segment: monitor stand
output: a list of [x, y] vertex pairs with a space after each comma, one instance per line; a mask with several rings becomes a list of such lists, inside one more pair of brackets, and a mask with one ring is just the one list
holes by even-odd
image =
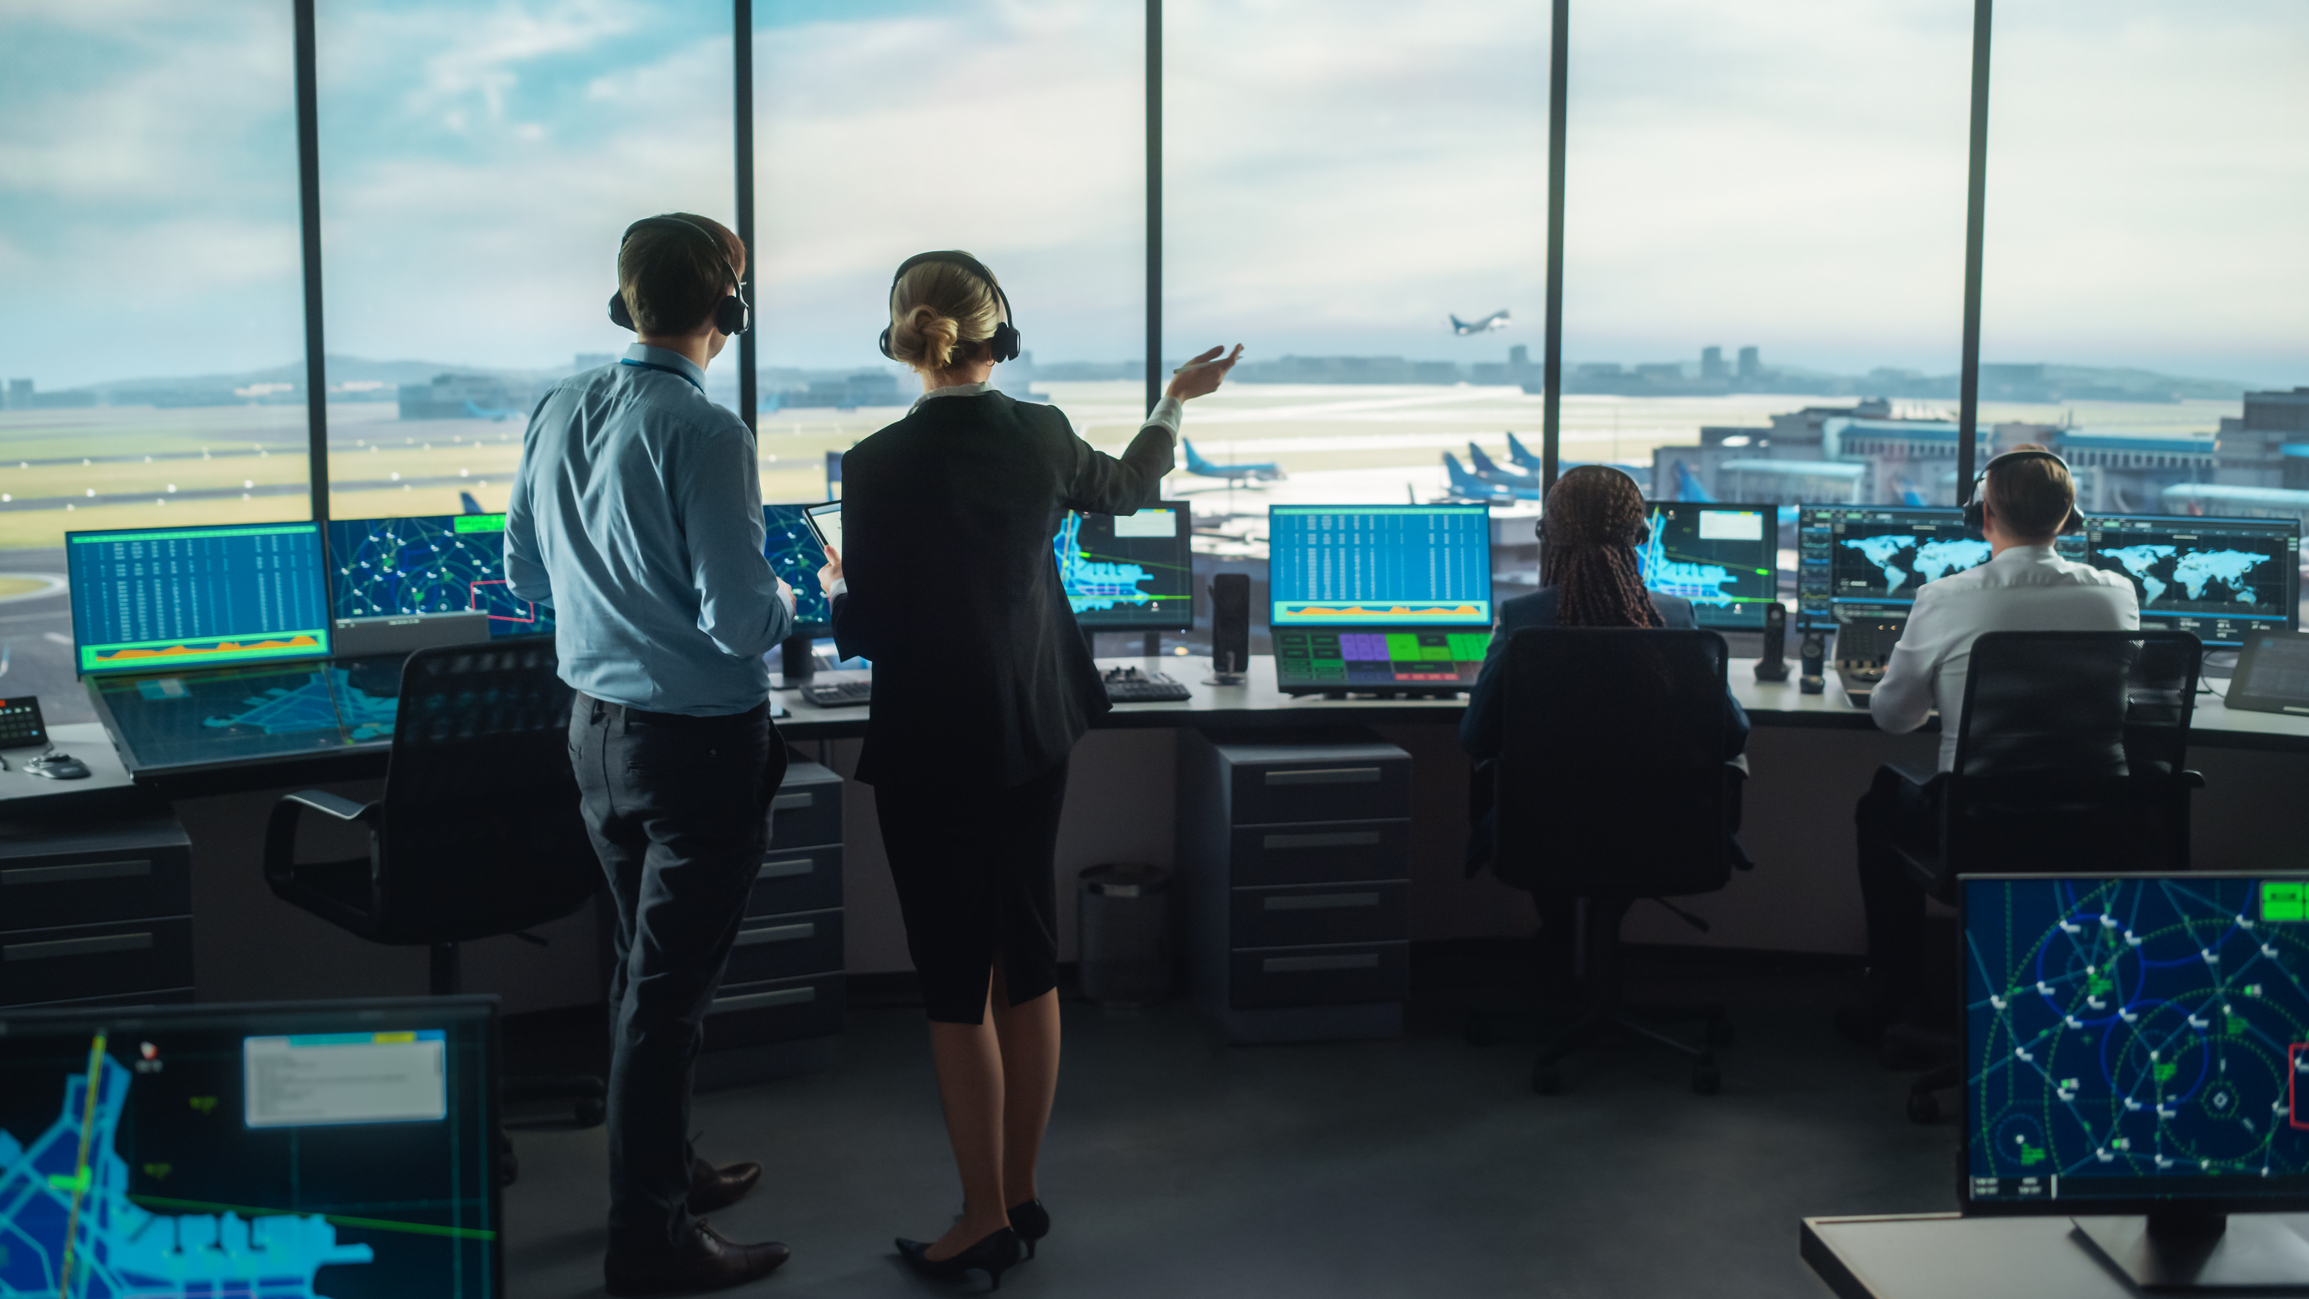
[[2154, 1212], [2145, 1217], [2073, 1217], [2074, 1230], [2100, 1255], [2144, 1290], [2309, 1286], [2309, 1243], [2271, 1215], [2244, 1214], [2235, 1216], [2199, 1210], [2173, 1209]]

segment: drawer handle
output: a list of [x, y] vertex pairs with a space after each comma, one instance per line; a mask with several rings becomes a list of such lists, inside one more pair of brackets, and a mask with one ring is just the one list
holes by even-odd
[[804, 940], [815, 937], [817, 930], [815, 922], [801, 922], [741, 931], [734, 942], [737, 947]]
[[1364, 954], [1284, 957], [1271, 957], [1263, 959], [1262, 968], [1265, 973], [1282, 973], [1369, 969], [1377, 969], [1381, 959], [1375, 952]]
[[155, 946], [153, 933], [144, 932], [103, 936], [13, 944], [0, 948], [0, 960], [11, 963], [25, 961], [108, 954], [149, 949]]
[[55, 884], [102, 879], [148, 876], [153, 873], [153, 864], [148, 860], [124, 860], [37, 867], [23, 867], [0, 870], [0, 887], [27, 885]]
[[816, 999], [816, 985], [804, 986], [719, 998], [711, 1004], [711, 1014], [807, 1003]]
[[1270, 850], [1304, 849], [1359, 846], [1378, 846], [1383, 839], [1378, 831], [1282, 834], [1268, 834], [1263, 837], [1263, 847]]
[[776, 794], [771, 803], [772, 811], [782, 811], [802, 809], [812, 806], [814, 802], [814, 795], [808, 793]]
[[1264, 900], [1263, 909], [1270, 912], [1371, 907], [1380, 905], [1380, 894], [1376, 892], [1354, 892], [1325, 894], [1270, 896]]
[[764, 880], [795, 877], [811, 874], [814, 870], [814, 860], [807, 858], [764, 862], [758, 871], [757, 880]]
[[1269, 786], [1351, 784], [1380, 783], [1382, 768], [1373, 767], [1358, 767], [1267, 771], [1264, 776], [1264, 783]]

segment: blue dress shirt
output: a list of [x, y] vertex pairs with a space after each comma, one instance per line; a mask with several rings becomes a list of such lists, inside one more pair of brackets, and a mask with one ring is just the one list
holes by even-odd
[[741, 713], [767, 700], [770, 674], [764, 658], [796, 625], [764, 553], [765, 532], [753, 434], [736, 414], [705, 398], [703, 369], [677, 353], [636, 343], [620, 363], [572, 375], [546, 392], [529, 421], [506, 520], [505, 563], [511, 591], [555, 610], [560, 677], [591, 697], [645, 710], [701, 716]]

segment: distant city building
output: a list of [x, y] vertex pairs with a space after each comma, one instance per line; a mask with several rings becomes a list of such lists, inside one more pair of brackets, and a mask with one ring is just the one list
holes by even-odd
[[4, 403], [0, 401], [0, 408], [15, 410], [83, 408], [94, 407], [100, 404], [97, 390], [89, 388], [44, 393], [36, 391], [34, 381], [27, 377], [7, 381]]
[[1712, 382], [1729, 380], [1730, 375], [1723, 357], [1722, 347], [1711, 346], [1703, 349], [1701, 364], [1701, 379]]
[[842, 410], [903, 405], [897, 376], [886, 370], [857, 372], [840, 378], [808, 380], [804, 388], [783, 390], [772, 395], [773, 401], [764, 402], [766, 409], [828, 408]]
[[1747, 346], [1739, 349], [1737, 356], [1736, 378], [1744, 383], [1759, 378], [1761, 372], [1759, 347]]
[[30, 409], [34, 386], [33, 380], [27, 378], [9, 379], [4, 394], [0, 394], [0, 409]]

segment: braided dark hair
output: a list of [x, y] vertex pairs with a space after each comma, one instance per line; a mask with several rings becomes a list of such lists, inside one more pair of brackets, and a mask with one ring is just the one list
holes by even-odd
[[1563, 627], [1659, 627], [1664, 625], [1644, 585], [1635, 547], [1646, 523], [1645, 502], [1635, 482], [1622, 471], [1598, 465], [1582, 465], [1567, 471], [1547, 494], [1538, 531], [1542, 546], [1540, 584], [1557, 590], [1556, 623]]

